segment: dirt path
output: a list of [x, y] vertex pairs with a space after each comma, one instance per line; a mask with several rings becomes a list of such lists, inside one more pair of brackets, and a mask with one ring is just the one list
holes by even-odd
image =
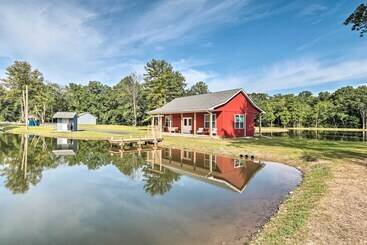
[[318, 206], [312, 214], [310, 219], [306, 227], [305, 240], [307, 244], [367, 244], [367, 167], [362, 165], [352, 164], [342, 164], [333, 171], [334, 177], [328, 184], [329, 190], [321, 200]]

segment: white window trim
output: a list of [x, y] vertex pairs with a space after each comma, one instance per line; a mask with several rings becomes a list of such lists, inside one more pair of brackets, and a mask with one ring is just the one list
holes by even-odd
[[191, 161], [192, 159], [193, 152], [189, 151], [185, 151], [184, 149], [182, 159]]
[[[245, 129], [246, 125], [246, 114], [235, 114], [234, 117], [234, 128], [237, 129]], [[236, 120], [237, 116], [243, 116], [243, 127], [237, 127], [237, 122]]]
[[233, 160], [234, 168], [242, 168], [244, 166], [245, 162], [244, 160], [240, 159], [235, 159]]
[[[208, 113], [204, 114], [204, 127], [205, 129], [209, 129], [210, 128], [210, 115], [211, 114]], [[216, 119], [216, 113], [212, 113], [213, 120], [212, 118], [212, 120], [214, 125], [213, 129], [216, 128], [217, 124], [216, 121], [217, 117]], [[209, 127], [206, 127], [206, 123], [207, 125], [208, 123]]]

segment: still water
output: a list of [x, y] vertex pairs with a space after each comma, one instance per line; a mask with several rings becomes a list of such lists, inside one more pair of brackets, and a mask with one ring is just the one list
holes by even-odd
[[296, 169], [282, 164], [253, 161], [172, 148], [144, 148], [140, 150], [129, 149], [122, 151], [112, 148], [107, 142], [66, 140], [26, 136], [0, 135], [0, 244], [222, 244], [242, 244], [276, 210], [279, 204], [301, 181], [301, 173]]
[[305, 139], [330, 140], [333, 141], [367, 141], [367, 132], [342, 131], [336, 131], [338, 130], [333, 131], [311, 130], [288, 130], [288, 132], [267, 133], [263, 133], [261, 134], [265, 136], [276, 137], [285, 137]]

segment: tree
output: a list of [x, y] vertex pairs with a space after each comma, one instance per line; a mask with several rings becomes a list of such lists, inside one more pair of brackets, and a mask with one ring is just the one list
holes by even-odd
[[118, 84], [114, 86], [113, 91], [113, 97], [116, 103], [117, 110], [112, 112], [116, 120], [117, 119], [122, 123], [132, 124], [132, 125], [136, 126], [143, 115], [142, 110], [143, 107], [141, 89], [142, 91], [141, 85], [138, 80], [137, 74], [131, 74], [131, 75], [124, 77]]
[[164, 60], [157, 60], [153, 59], [145, 65], [146, 74], [144, 74], [144, 78], [145, 82], [143, 86], [144, 88], [144, 94], [146, 101], [147, 111], [152, 110], [162, 106], [175, 98], [183, 96], [185, 93], [185, 79], [180, 72], [174, 71], [172, 66]]
[[6, 91], [3, 87], [3, 86], [0, 85], [0, 122], [5, 120], [6, 116], [5, 113], [5, 109], [4, 111], [6, 102], [5, 99], [6, 95]]
[[31, 65], [27, 62], [21, 61], [15, 61], [15, 63], [6, 69], [6, 78], [2, 79], [1, 80], [6, 88], [8, 89], [8, 97], [15, 102], [16, 100], [19, 104], [14, 105], [14, 109], [17, 108], [19, 109], [15, 109], [21, 112], [16, 114], [22, 115], [20, 119], [24, 119], [25, 111], [24, 113], [25, 98], [21, 95], [25, 89], [26, 85], [29, 87], [29, 108], [33, 111], [36, 102], [34, 98], [39, 94], [42, 89], [44, 79], [42, 73], [37, 70], [38, 69], [33, 70]]
[[291, 115], [287, 109], [284, 110], [279, 113], [279, 115], [281, 123], [284, 126], [282, 127], [287, 127], [288, 123], [289, 124], [291, 117]]
[[190, 89], [188, 89], [187, 94], [188, 95], [194, 95], [205, 94], [209, 93], [209, 91], [208, 87], [206, 83], [202, 81], [200, 81], [193, 85], [192, 85]]
[[362, 129], [365, 130], [367, 129], [367, 86], [361, 86], [356, 89], [354, 100], [355, 105], [359, 112], [361, 119], [362, 125]]
[[333, 110], [333, 104], [329, 101], [320, 101], [315, 105], [314, 110], [314, 118], [315, 122], [314, 127], [317, 128], [319, 127], [321, 123], [326, 126], [326, 122], [329, 117], [330, 114]]
[[367, 4], [361, 3], [348, 18], [344, 21], [344, 25], [347, 25], [352, 24], [352, 31], [356, 31], [360, 33], [360, 37], [363, 37], [364, 33], [366, 33], [367, 31]]
[[123, 79], [122, 83], [124, 83], [122, 85], [124, 92], [128, 97], [133, 111], [133, 125], [135, 126], [137, 125], [138, 113], [139, 100], [140, 90], [140, 86], [137, 75], [133, 74]]

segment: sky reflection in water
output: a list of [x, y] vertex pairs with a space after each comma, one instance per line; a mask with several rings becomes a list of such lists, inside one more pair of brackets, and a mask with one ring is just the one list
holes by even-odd
[[245, 238], [257, 229], [277, 207], [279, 203], [302, 179], [299, 171], [286, 165], [271, 163], [263, 163], [176, 149], [163, 149], [122, 152], [112, 148], [106, 142], [80, 141], [34, 137], [0, 135], [0, 211], [2, 219], [0, 226], [0, 244], [102, 244], [191, 244], [214, 243], [222, 241], [232, 243], [238, 234]]

